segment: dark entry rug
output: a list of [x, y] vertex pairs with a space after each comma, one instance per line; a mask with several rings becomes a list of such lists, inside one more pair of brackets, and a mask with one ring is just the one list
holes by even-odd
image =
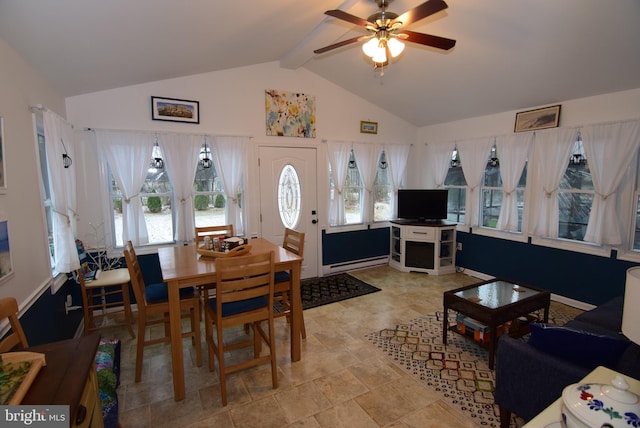
[[[301, 280], [301, 291], [302, 305], [303, 309], [308, 309], [352, 298], [380, 291], [380, 289], [364, 282], [346, 273], [342, 273], [330, 276], [315, 278], [309, 278]], [[282, 310], [281, 304], [277, 301], [274, 308], [279, 311]]]

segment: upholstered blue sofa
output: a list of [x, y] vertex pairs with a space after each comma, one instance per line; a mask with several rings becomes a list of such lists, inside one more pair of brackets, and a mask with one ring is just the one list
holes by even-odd
[[575, 319], [561, 327], [548, 324], [531, 324], [531, 333], [528, 340], [515, 339], [503, 334], [499, 339], [496, 356], [496, 381], [494, 394], [495, 402], [500, 408], [501, 427], [508, 427], [512, 413], [527, 421], [534, 417], [560, 396], [565, 386], [577, 382], [598, 366], [604, 366], [640, 380], [640, 347], [629, 340], [620, 333], [622, 317], [623, 297], [618, 297], [602, 305], [578, 315]]

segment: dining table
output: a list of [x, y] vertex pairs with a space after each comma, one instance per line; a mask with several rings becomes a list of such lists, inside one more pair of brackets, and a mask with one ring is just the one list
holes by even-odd
[[[182, 331], [179, 289], [183, 288], [207, 285], [212, 286], [216, 281], [215, 257], [200, 254], [195, 243], [186, 246], [158, 247], [158, 254], [163, 280], [168, 286], [168, 297], [174, 395], [174, 400], [179, 401], [185, 399], [185, 388], [184, 361], [182, 343]], [[248, 254], [259, 254], [273, 251], [276, 271], [290, 271], [291, 279], [291, 308], [290, 343], [291, 361], [299, 361], [301, 357], [301, 338], [302, 304], [300, 292], [300, 283], [301, 267], [303, 258], [263, 238], [254, 238], [249, 240], [247, 244], [251, 247]]]

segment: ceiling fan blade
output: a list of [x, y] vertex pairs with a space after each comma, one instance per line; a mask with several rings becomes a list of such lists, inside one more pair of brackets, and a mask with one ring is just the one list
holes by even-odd
[[366, 27], [372, 25], [372, 23], [364, 19], [360, 18], [356, 16], [340, 10], [330, 10], [325, 12], [325, 14], [357, 25], [359, 26]]
[[[411, 42], [425, 45], [445, 50], [448, 50], [454, 47], [456, 43], [456, 40], [454, 40], [437, 36], [421, 33], [405, 30], [403, 30], [398, 36], [403, 40]], [[403, 37], [404, 34], [408, 37]]]
[[319, 54], [344, 46], [363, 40], [371, 37], [372, 36], [368, 36], [363, 36], [356, 37], [349, 39], [330, 45], [324, 47], [319, 49], [314, 50], [314, 54]]
[[391, 26], [396, 23], [399, 23], [403, 26], [407, 26], [414, 22], [418, 21], [436, 13], [449, 7], [443, 0], [428, 0], [428, 1], [402, 14], [393, 20], [390, 25]]

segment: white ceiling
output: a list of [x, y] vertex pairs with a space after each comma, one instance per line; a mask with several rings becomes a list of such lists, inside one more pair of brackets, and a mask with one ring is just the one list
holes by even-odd
[[[381, 77], [367, 60], [357, 43], [322, 55], [313, 55], [314, 49], [366, 33], [350, 24], [323, 15], [327, 9], [340, 9], [365, 19], [377, 10], [374, 0], [315, 1], [287, 0], [37, 0], [0, 0], [0, 36], [55, 87], [64, 97], [135, 84], [278, 60], [284, 69], [302, 67], [419, 126], [561, 102], [565, 100], [640, 87], [640, 0], [446, 0], [450, 8], [410, 25], [408, 29], [458, 40], [455, 49], [445, 52], [409, 43], [397, 61], [393, 61]], [[394, 0], [388, 9], [399, 14], [421, 4], [422, 0]]]

